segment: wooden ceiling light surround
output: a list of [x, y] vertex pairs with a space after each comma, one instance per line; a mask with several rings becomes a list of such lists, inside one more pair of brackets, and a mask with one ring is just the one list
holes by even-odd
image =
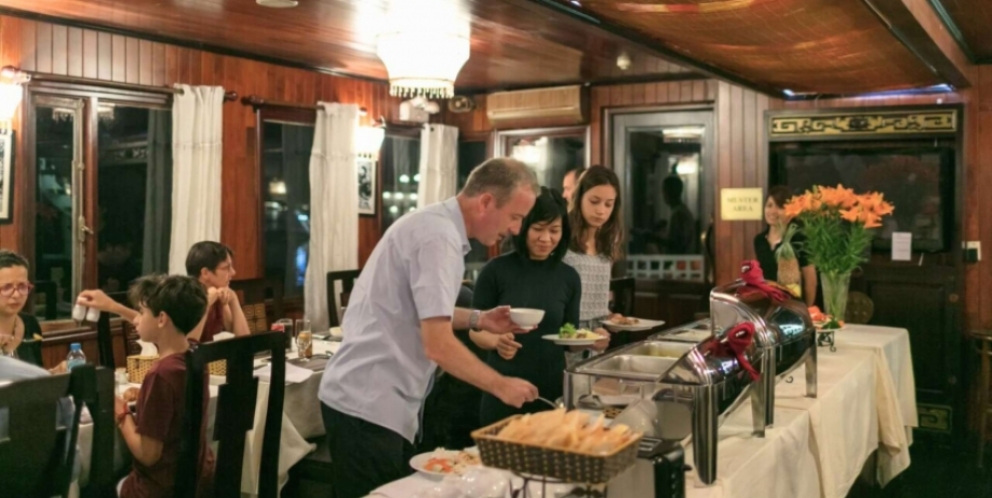
[[[272, 9], [261, 7], [251, 0], [193, 0], [171, 1], [149, 0], [0, 0], [0, 13], [38, 18], [52, 22], [64, 22], [228, 54], [314, 69], [330, 73], [384, 81], [388, 75], [376, 52], [376, 31], [386, 0], [302, 0], [295, 9]], [[646, 80], [683, 79], [700, 75], [614, 33], [590, 28], [586, 23], [527, 0], [464, 0], [472, 14], [472, 35], [471, 56], [456, 80], [456, 90], [461, 93], [542, 86]], [[626, 53], [632, 63], [625, 71], [617, 67], [617, 57]]]
[[928, 0], [949, 31], [972, 62], [980, 64], [992, 64], [992, 38], [989, 34], [989, 26], [992, 26], [992, 4], [982, 0]]
[[581, 10], [612, 23], [631, 28], [674, 51], [723, 69], [751, 82], [758, 88], [788, 89], [796, 93], [851, 94], [925, 87], [945, 83], [915, 54], [896, 38], [865, 0], [581, 0]]

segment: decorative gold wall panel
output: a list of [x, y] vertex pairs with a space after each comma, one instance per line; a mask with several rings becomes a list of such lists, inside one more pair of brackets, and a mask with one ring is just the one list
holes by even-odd
[[948, 109], [946, 110], [891, 112], [862, 112], [824, 113], [805, 115], [775, 116], [770, 119], [769, 139], [835, 136], [859, 136], [903, 134], [954, 133], [958, 127], [958, 109]]

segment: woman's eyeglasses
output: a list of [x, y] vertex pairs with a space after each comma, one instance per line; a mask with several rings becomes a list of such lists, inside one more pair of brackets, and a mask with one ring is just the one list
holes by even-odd
[[8, 297], [12, 296], [15, 290], [19, 292], [23, 297], [29, 294], [34, 286], [28, 283], [12, 284], [13, 283], [0, 286], [0, 296], [4, 297]]

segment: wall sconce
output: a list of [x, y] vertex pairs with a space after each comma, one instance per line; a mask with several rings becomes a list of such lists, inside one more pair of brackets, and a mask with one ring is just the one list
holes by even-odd
[[356, 132], [356, 152], [361, 157], [376, 158], [378, 155], [385, 137], [385, 122], [384, 118], [380, 117], [380, 124], [373, 126], [360, 126]]
[[32, 79], [29, 74], [11, 66], [7, 66], [0, 70], [0, 123], [2, 123], [4, 128], [9, 129], [10, 123], [14, 116], [23, 98], [24, 93], [22, 85]]

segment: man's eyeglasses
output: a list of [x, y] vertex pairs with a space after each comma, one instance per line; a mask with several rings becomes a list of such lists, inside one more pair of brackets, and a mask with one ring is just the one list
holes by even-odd
[[14, 284], [5, 284], [7, 285], [0, 286], [0, 296], [4, 297], [8, 297], [12, 296], [15, 290], [19, 292], [23, 297], [29, 294], [34, 286], [28, 283]]

